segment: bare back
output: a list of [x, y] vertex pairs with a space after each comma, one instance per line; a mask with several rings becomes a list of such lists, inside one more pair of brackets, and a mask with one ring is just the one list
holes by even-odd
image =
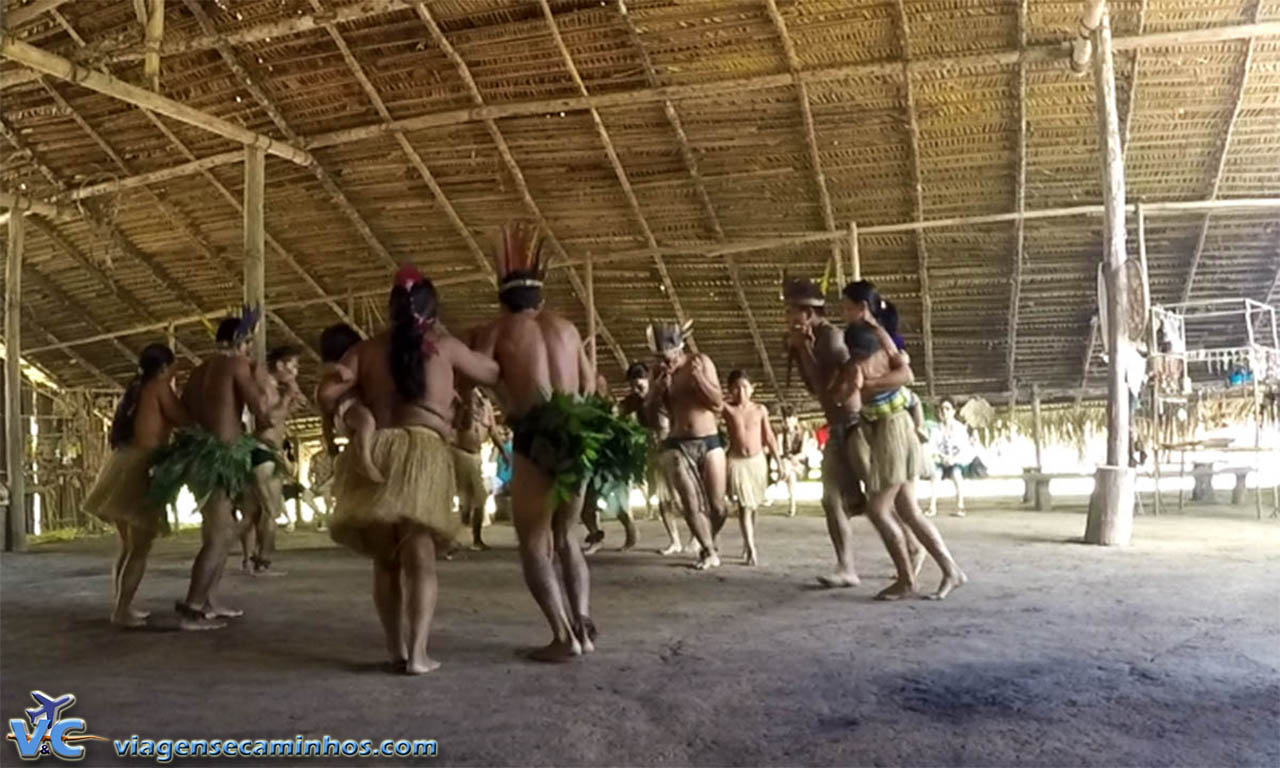
[[184, 389], [182, 400], [194, 422], [225, 442], [233, 442], [243, 434], [243, 414], [247, 401], [246, 385], [256, 388], [250, 362], [247, 358], [238, 355], [218, 354], [198, 366], [193, 372]]
[[577, 394], [584, 391], [583, 382], [592, 383], [586, 391], [594, 391], [594, 373], [586, 361], [581, 336], [572, 323], [550, 310], [541, 309], [512, 313], [505, 313], [482, 331], [478, 340], [479, 351], [491, 354], [501, 367], [501, 377], [507, 399], [507, 410], [513, 416], [521, 415], [553, 393]]
[[134, 417], [132, 446], [140, 450], [149, 451], [167, 443], [173, 430], [186, 423], [188, 419], [185, 407], [179, 402], [174, 386], [173, 379], [169, 376], [156, 376], [142, 385]]

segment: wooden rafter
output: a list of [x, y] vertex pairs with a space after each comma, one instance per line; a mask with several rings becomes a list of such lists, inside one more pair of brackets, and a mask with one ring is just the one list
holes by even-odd
[[31, 329], [42, 335], [53, 344], [60, 345], [59, 349], [76, 365], [87, 371], [105, 385], [113, 390], [119, 390], [120, 386], [118, 382], [67, 345], [52, 332], [42, 326], [32, 310], [24, 303], [22, 309], [24, 330]]
[[[903, 61], [901, 67], [907, 114], [909, 146], [909, 158], [913, 191], [913, 213], [916, 221], [922, 221], [924, 213], [923, 192], [917, 114], [911, 77], [910, 33], [904, 0], [896, 0], [898, 39]], [[922, 325], [927, 387], [930, 398], [936, 395], [936, 382], [934, 374], [934, 355], [932, 325], [932, 301], [930, 293], [928, 254], [923, 230], [916, 230], [915, 237], [921, 297]]]
[[[1016, 356], [1020, 303], [1024, 263], [1025, 219], [1019, 218], [1015, 223], [1015, 239], [1008, 322], [1007, 360], [1008, 388], [1011, 394], [1011, 403], [1016, 401]], [[1019, 213], [1025, 212], [1027, 161], [1027, 70], [1025, 62], [1019, 62], [1017, 73], [1017, 101], [1019, 118], [1017, 153], [1017, 174], [1015, 182], [1015, 206]], [[1017, 33], [1019, 48], [1025, 48], [1027, 39], [1028, 0], [1019, 0]]]
[[[675, 105], [669, 100], [663, 100], [664, 113], [675, 135], [682, 159], [716, 239], [722, 242], [726, 240], [726, 235], [701, 175], [696, 158]], [[787, 395], [780, 386], [767, 350], [761, 335], [756, 318], [745, 293], [736, 259], [731, 255], [727, 255], [725, 261], [738, 302], [746, 318], [750, 334], [761, 363], [771, 386], [781, 402], [787, 402]], [[640, 55], [649, 87], [658, 87], [658, 78], [650, 56], [626, 7], [625, 0], [618, 0], [617, 6], [626, 26], [631, 43]]]
[[[807, 147], [824, 226], [828, 230], [836, 229], [831, 200], [819, 152], [814, 121], [807, 86], [802, 76], [802, 67], [792, 39], [775, 0], [765, 0], [767, 12], [780, 39], [791, 74], [797, 89]], [[838, 241], [832, 241], [831, 246], [832, 265], [841, 270], [841, 249]]]
[[3, 21], [6, 30], [15, 30], [30, 21], [34, 20], [46, 12], [56, 12], [57, 8], [70, 2], [72, 0], [36, 0], [24, 6], [17, 6], [6, 12]]
[[[1209, 187], [1208, 199], [1217, 199], [1236, 124], [1244, 99], [1255, 48], [1255, 40], [1251, 38], [1247, 42], [1237, 79], [1237, 88], [1217, 159], [1216, 166]], [[1190, 300], [1196, 274], [1201, 262], [1212, 217], [1212, 212], [1206, 212], [1203, 218], [1199, 229], [1195, 248], [1192, 255], [1180, 301], [1185, 303]], [[1253, 7], [1252, 21], [1257, 23], [1261, 7], [1261, 0], [1256, 0]]]
[[[463, 241], [480, 271], [487, 276], [490, 283], [496, 287], [498, 283], [496, 274], [491, 263], [416, 149], [402, 132], [396, 130], [393, 134], [402, 152], [431, 192], [434, 199], [444, 212]], [[388, 124], [394, 121], [384, 101], [354, 54], [334, 24], [327, 23], [323, 26], [342, 55], [348, 69], [359, 83], [380, 117]], [[319, 15], [329, 12], [319, 0], [309, 0], [313, 10]]]
[[[548, 242], [559, 258], [567, 262], [568, 255], [532, 196], [519, 166], [495, 121], [489, 118], [483, 122], [518, 190], [526, 209], [534, 218], [542, 229]], [[417, 14], [428, 30], [435, 44], [441, 48], [464, 82], [472, 100], [478, 106], [484, 107], [484, 99], [466, 63], [445, 36], [433, 16], [424, 4], [418, 3], [414, 7]], [[607, 343], [620, 367], [625, 370], [628, 364], [627, 357], [597, 312], [596, 316], [598, 331]], [[570, 284], [585, 309], [588, 305], [586, 288], [573, 267], [566, 266]]]
[[[1136, 106], [1137, 84], [1140, 72], [1141, 49], [1135, 49], [1132, 54], [1132, 63], [1129, 80], [1130, 85], [1127, 97], [1126, 109], [1123, 120], [1121, 131], [1121, 145], [1126, 157], [1131, 135], [1132, 119]], [[1141, 36], [1145, 30], [1146, 15], [1149, 0], [1141, 0], [1138, 14], [1137, 35]]]
[[1098, 335], [1099, 325], [1099, 316], [1095, 313], [1090, 320], [1088, 336], [1081, 364], [1082, 373], [1080, 383], [1076, 393], [1075, 408], [1079, 409], [1084, 396]]
[[[615, 147], [598, 111], [592, 105], [588, 110], [598, 137], [605, 151], [623, 193], [649, 247], [654, 249], [658, 245], [633, 189], [631, 183], [616, 151]], [[589, 99], [590, 95], [570, 52], [564, 42], [548, 0], [538, 0], [557, 48], [581, 96]], [[673, 307], [677, 320], [682, 324], [690, 320], [679, 299], [676, 289], [662, 256], [654, 254], [653, 262], [664, 290]], [[691, 350], [697, 351], [696, 343], [691, 338], [689, 342]]]
[[[62, 307], [73, 307], [79, 304], [52, 279], [36, 270], [31, 264], [26, 264], [23, 273], [24, 283], [28, 281], [38, 290], [48, 295], [55, 304]], [[87, 307], [83, 307], [76, 315], [95, 333], [104, 333], [107, 329], [89, 312]], [[136, 362], [138, 358], [136, 353], [117, 338], [112, 338], [109, 343], [128, 360]], [[28, 217], [27, 224], [37, 221], [36, 217]]]
[[[349, 200], [321, 163], [313, 158], [309, 168], [330, 199], [351, 222], [368, 246], [382, 261], [393, 269], [399, 265], [374, 233], [364, 218]], [[229, 43], [218, 41], [214, 47], [224, 62], [276, 126], [290, 142], [299, 143], [303, 140], [289, 125], [275, 104], [241, 63]], [[208, 15], [197, 0], [184, 0], [185, 5], [206, 35], [217, 35], [217, 31]]]

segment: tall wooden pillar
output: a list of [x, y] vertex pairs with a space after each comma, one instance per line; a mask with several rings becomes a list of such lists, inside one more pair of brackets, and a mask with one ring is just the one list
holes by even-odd
[[20, 210], [14, 209], [8, 220], [7, 227], [5, 313], [4, 321], [6, 350], [5, 365], [5, 397], [4, 420], [7, 474], [9, 490], [9, 509], [6, 530], [5, 551], [22, 551], [26, 550], [25, 457], [26, 438], [23, 433], [20, 354], [21, 346], [21, 324], [20, 305], [24, 234], [24, 216]]
[[1103, 10], [1101, 21], [1093, 35], [1093, 70], [1097, 103], [1104, 200], [1104, 276], [1107, 302], [1109, 370], [1108, 375], [1108, 432], [1106, 465], [1098, 467], [1084, 541], [1088, 543], [1110, 545], [1127, 545], [1130, 539], [1134, 502], [1134, 474], [1129, 465], [1130, 425], [1129, 391], [1126, 383], [1125, 366], [1130, 356], [1125, 210], [1125, 190], [1123, 156], [1120, 138], [1109, 11]]
[[850, 254], [850, 279], [855, 282], [861, 281], [861, 263], [859, 241], [858, 229], [856, 221], [852, 221], [849, 226], [849, 233], [848, 237]]
[[244, 303], [263, 312], [254, 335], [254, 356], [260, 362], [265, 361], [267, 344], [265, 305], [265, 245], [264, 212], [265, 156], [263, 148], [252, 146], [245, 147], [243, 209], [244, 265]]
[[1032, 392], [1033, 430], [1033, 437], [1036, 467], [1038, 471], [1043, 471], [1042, 453], [1043, 427], [1042, 421], [1041, 400], [1038, 384], [1032, 383]]
[[[594, 271], [594, 258], [592, 254], [588, 253], [586, 265], [586, 278], [587, 286], [589, 357], [593, 375], [598, 377], [597, 332]], [[596, 382], [583, 382], [583, 386], [590, 385], [593, 389]], [[606, 393], [596, 393], [602, 395]]]

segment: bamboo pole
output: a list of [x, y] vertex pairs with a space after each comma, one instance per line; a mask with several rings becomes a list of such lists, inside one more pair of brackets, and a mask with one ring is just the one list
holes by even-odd
[[164, 34], [165, 0], [147, 0], [149, 6], [145, 29], [145, 43], [146, 51], [144, 61], [144, 77], [148, 79], [151, 89], [158, 93], [160, 89], [159, 82], [161, 62], [160, 55], [160, 48]]
[[[1017, 338], [1024, 263], [1025, 219], [1018, 219], [1015, 223], [1015, 241], [1013, 251], [1013, 264], [1007, 326], [1008, 335], [1006, 367], [1009, 390], [1015, 389]], [[1027, 157], [1027, 70], [1025, 62], [1019, 62], [1017, 73], [1017, 97], [1019, 121], [1017, 149], [1017, 175], [1015, 183], [1015, 205], [1018, 213], [1025, 212]], [[1020, 0], [1018, 7], [1018, 29], [1019, 49], [1025, 49], [1027, 40], [1027, 26], [1028, 0]]]
[[4, 191], [0, 191], [0, 207], [6, 208], [10, 213], [15, 211], [28, 212], [39, 215], [47, 220], [59, 222], [73, 221], [80, 218], [74, 210], [33, 199], [27, 196]]
[[1134, 499], [1134, 473], [1129, 466], [1130, 412], [1125, 366], [1129, 356], [1127, 261], [1126, 250], [1124, 166], [1120, 139], [1109, 15], [1104, 8], [1094, 39], [1095, 52], [1093, 65], [1098, 114], [1099, 145], [1103, 153], [1104, 231], [1104, 273], [1107, 289], [1107, 330], [1109, 339], [1108, 420], [1107, 463], [1098, 469], [1084, 537], [1086, 543], [1105, 545], [1128, 545], [1131, 535]]
[[36, 0], [24, 6], [16, 6], [5, 12], [3, 18], [4, 28], [10, 31], [14, 30], [30, 21], [34, 20], [44, 13], [53, 11], [72, 0]]
[[1033, 434], [1036, 468], [1038, 473], [1043, 471], [1042, 450], [1042, 441], [1043, 431], [1041, 401], [1041, 395], [1038, 383], [1032, 383]]
[[243, 217], [244, 257], [244, 286], [245, 304], [264, 312], [254, 332], [254, 356], [262, 364], [266, 359], [265, 260], [264, 213], [265, 157], [262, 148], [250, 146], [245, 148]]
[[171, 118], [211, 132], [237, 142], [258, 147], [272, 154], [303, 166], [310, 166], [314, 162], [308, 152], [200, 111], [142, 88], [130, 84], [109, 75], [76, 64], [69, 60], [25, 43], [8, 34], [0, 38], [0, 56], [48, 75], [70, 82], [142, 108], [149, 109]]
[[25, 491], [25, 474], [24, 470], [26, 439], [23, 428], [25, 422], [21, 408], [21, 349], [22, 327], [20, 305], [24, 240], [24, 215], [14, 215], [7, 222], [5, 314], [4, 318], [6, 351], [5, 362], [5, 386], [6, 404], [4, 415], [6, 462], [9, 492], [6, 551], [26, 551]]
[[850, 279], [855, 282], [861, 280], [861, 264], [859, 242], [859, 230], [856, 221], [851, 221], [848, 230], [848, 239], [850, 255], [850, 266], [851, 268]]
[[594, 260], [592, 254], [588, 251], [585, 268], [587, 297], [588, 335], [590, 347], [589, 356], [593, 375], [597, 374], [597, 329], [594, 274]]

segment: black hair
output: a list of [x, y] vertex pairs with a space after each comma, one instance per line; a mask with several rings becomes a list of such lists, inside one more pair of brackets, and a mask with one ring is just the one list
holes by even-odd
[[939, 408], [945, 404], [950, 404], [953, 408], [958, 409], [957, 403], [953, 398], [949, 396], [944, 396], [938, 403]]
[[750, 380], [746, 373], [743, 369], [733, 369], [728, 375], [727, 383], [728, 387], [732, 387], [740, 380], [745, 379]]
[[[499, 290], [499, 301], [504, 307], [513, 312], [517, 312], [538, 308], [543, 302], [541, 286], [532, 285], [520, 285]], [[508, 274], [505, 279], [510, 280], [532, 280], [537, 279], [536, 274], [529, 270], [519, 270]]]
[[320, 352], [322, 363], [338, 363], [350, 349], [361, 341], [361, 336], [353, 327], [345, 323], [340, 323], [325, 328], [320, 335]]
[[220, 321], [216, 333], [216, 342], [220, 344], [231, 344], [235, 342], [236, 338], [236, 334], [240, 326], [241, 319], [233, 317], [227, 317]]
[[898, 337], [899, 316], [895, 305], [891, 302], [884, 299], [879, 294], [873, 282], [863, 280], [848, 283], [844, 288], [842, 294], [849, 301], [864, 303], [869, 307], [878, 324], [892, 337]]
[[867, 359], [882, 349], [879, 337], [871, 328], [865, 325], [849, 324], [846, 328], [844, 334], [845, 343], [851, 357], [855, 362]]
[[293, 345], [284, 345], [274, 348], [268, 353], [267, 358], [268, 370], [273, 370], [280, 364], [300, 357], [302, 353], [301, 348]]
[[397, 392], [405, 399], [411, 401], [420, 399], [426, 393], [426, 379], [423, 364], [425, 360], [424, 337], [428, 327], [436, 318], [438, 310], [438, 297], [432, 281], [424, 278], [414, 283], [409, 287], [397, 286], [391, 291], [389, 305], [391, 326], [390, 331], [390, 368]]
[[109, 435], [109, 444], [114, 450], [126, 446], [132, 442], [134, 430], [134, 420], [142, 386], [175, 360], [173, 352], [166, 346], [159, 344], [151, 344], [144, 348], [139, 357], [139, 371], [130, 382], [118, 405], [113, 418]]
[[629, 381], [635, 381], [649, 378], [649, 372], [647, 366], [642, 362], [634, 362], [628, 368], [626, 372], [626, 379]]

